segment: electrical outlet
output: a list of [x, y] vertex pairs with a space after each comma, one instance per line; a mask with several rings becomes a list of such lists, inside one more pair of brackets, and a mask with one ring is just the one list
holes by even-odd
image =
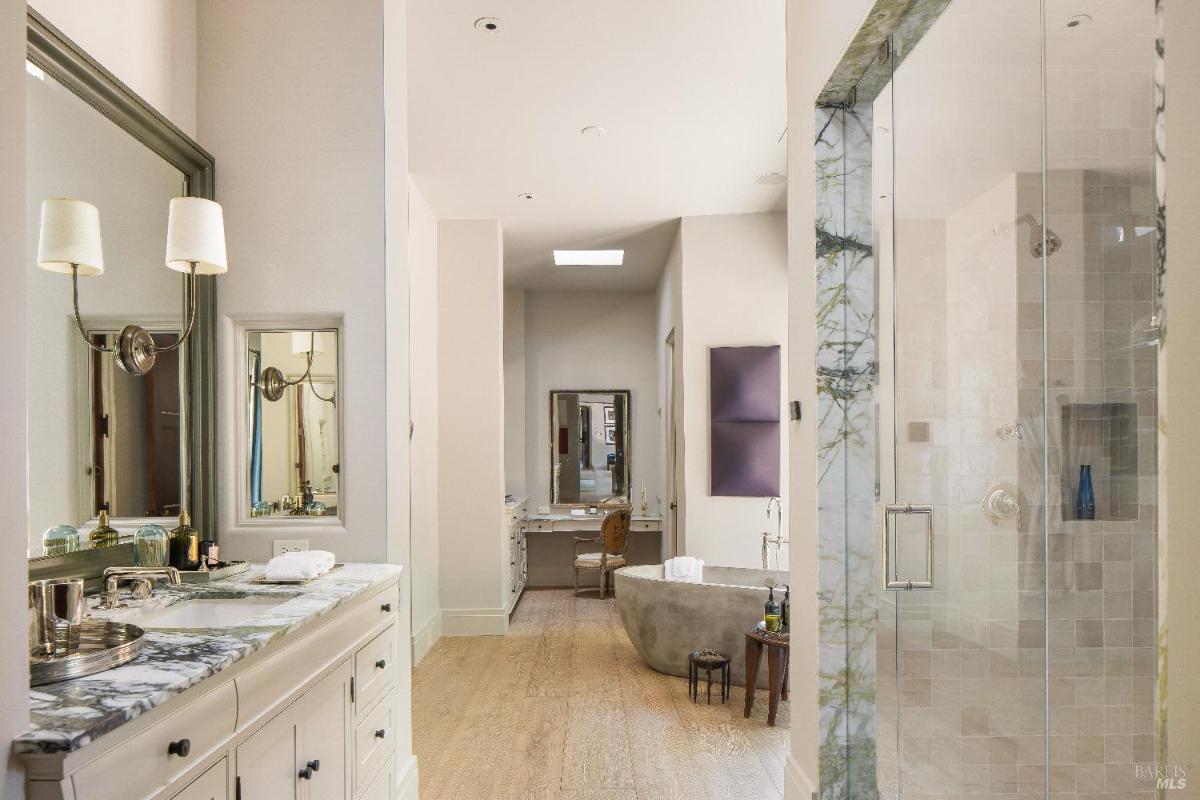
[[285, 553], [293, 552], [306, 551], [310, 548], [308, 539], [281, 539], [273, 541], [273, 556], [279, 556]]

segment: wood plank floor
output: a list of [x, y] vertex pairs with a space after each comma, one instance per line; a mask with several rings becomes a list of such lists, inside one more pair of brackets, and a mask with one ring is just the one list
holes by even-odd
[[600, 600], [594, 593], [577, 598], [565, 590], [528, 591], [515, 613], [507, 637], [443, 637], [418, 665], [413, 674], [413, 726], [422, 800], [697, 800], [781, 798], [789, 724], [789, 705], [782, 702], [776, 728], [766, 726], [766, 692], [760, 691], [752, 719], [742, 718], [743, 690], [736, 686], [728, 704], [693, 704], [688, 700], [686, 679], [661, 675], [644, 665], [624, 631], [613, 599]]

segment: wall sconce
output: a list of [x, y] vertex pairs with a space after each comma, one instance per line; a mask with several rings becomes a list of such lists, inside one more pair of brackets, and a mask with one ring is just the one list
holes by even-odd
[[311, 373], [314, 357], [325, 352], [325, 336], [313, 331], [293, 331], [291, 335], [291, 345], [292, 355], [306, 358], [306, 370], [296, 381], [288, 381], [281, 370], [273, 366], [265, 368], [262, 372], [259, 380], [255, 385], [265, 399], [272, 402], [279, 401], [287, 387], [297, 385], [306, 381], [314, 396], [325, 402], [335, 403], [336, 392], [328, 398], [319, 394], [312, 382]]
[[153, 368], [157, 353], [175, 350], [188, 338], [194, 326], [196, 306], [195, 280], [197, 275], [216, 275], [228, 272], [221, 205], [210, 200], [192, 197], [178, 197], [170, 200], [165, 265], [171, 270], [189, 274], [189, 316], [180, 338], [170, 345], [158, 347], [149, 332], [137, 325], [126, 325], [114, 346], [99, 346], [89, 340], [80, 316], [78, 298], [78, 277], [100, 276], [104, 270], [98, 209], [92, 204], [68, 198], [49, 198], [42, 203], [38, 259], [38, 266], [46, 271], [72, 275], [73, 306], [76, 325], [86, 345], [95, 352], [113, 352], [117, 364], [130, 375], [143, 376]]

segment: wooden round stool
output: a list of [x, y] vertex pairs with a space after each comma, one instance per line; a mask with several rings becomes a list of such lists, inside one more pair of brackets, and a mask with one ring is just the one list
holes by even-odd
[[689, 653], [689, 696], [695, 704], [698, 700], [699, 671], [705, 670], [707, 674], [707, 701], [711, 705], [711, 692], [713, 673], [714, 669], [718, 671], [721, 700], [723, 705], [729, 698], [731, 685], [730, 674], [730, 657], [711, 649], [707, 648]]

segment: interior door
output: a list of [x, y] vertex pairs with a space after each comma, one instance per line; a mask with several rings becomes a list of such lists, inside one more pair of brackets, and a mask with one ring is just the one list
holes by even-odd
[[[1041, 20], [1038, 0], [955, 0], [912, 49], [895, 37], [878, 55], [892, 65], [890, 81], [872, 103], [872, 177], [879, 280], [880, 396], [880, 485], [876, 513], [880, 552], [877, 663], [878, 784], [881, 798], [1044, 796], [1047, 778], [1045, 630], [1041, 498], [1044, 410], [1041, 264], [1028, 256], [1028, 234], [1014, 230], [1023, 212], [1042, 216]], [[1020, 510], [1006, 517], [1007, 503], [988, 505], [997, 491], [1005, 493]]]
[[349, 700], [349, 683], [352, 672], [351, 663], [348, 659], [309, 690], [298, 704], [301, 708], [297, 774], [302, 770], [312, 769], [311, 776], [300, 781], [305, 787], [308, 800], [346, 800], [349, 796], [348, 744], [351, 721], [351, 708]]
[[297, 756], [298, 750], [298, 734], [297, 715], [294, 704], [282, 712], [237, 747], [237, 777], [241, 797], [247, 800], [266, 798], [273, 800], [299, 800], [299, 789]]

